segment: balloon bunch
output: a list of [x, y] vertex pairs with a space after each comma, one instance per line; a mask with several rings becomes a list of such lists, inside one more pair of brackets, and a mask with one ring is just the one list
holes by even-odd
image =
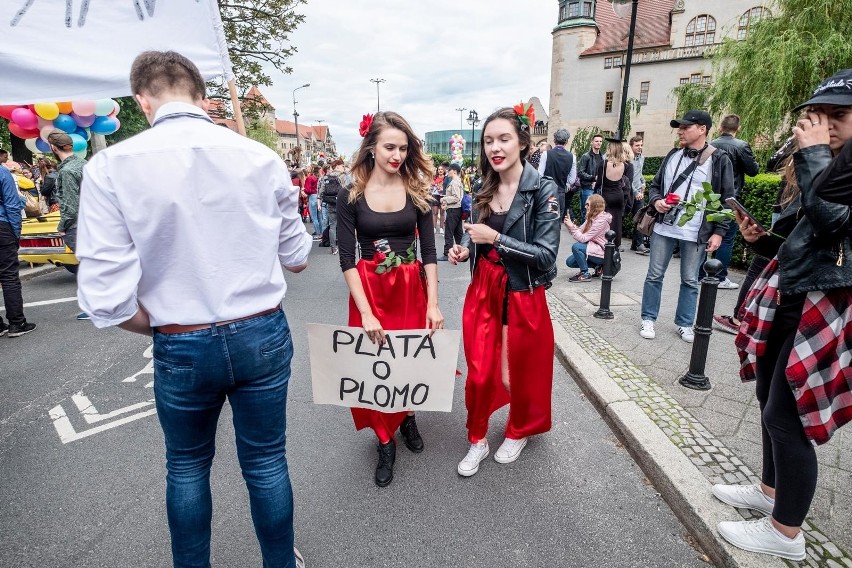
[[100, 99], [69, 102], [41, 103], [26, 105], [0, 105], [0, 116], [9, 119], [9, 131], [14, 135], [25, 140], [26, 148], [35, 153], [47, 153], [51, 151], [47, 139], [48, 135], [56, 129], [66, 132], [72, 139], [74, 152], [84, 157], [91, 134], [109, 135], [120, 129], [120, 122], [117, 116], [121, 106], [113, 99]]
[[465, 139], [459, 134], [454, 134], [449, 141], [452, 159], [451, 162], [462, 166], [464, 158]]

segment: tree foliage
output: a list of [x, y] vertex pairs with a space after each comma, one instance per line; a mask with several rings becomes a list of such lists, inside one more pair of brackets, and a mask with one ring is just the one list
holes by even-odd
[[[852, 0], [776, 0], [769, 6], [771, 16], [752, 25], [746, 38], [741, 41], [729, 39], [712, 52], [715, 82], [706, 88], [691, 85], [678, 88], [679, 106], [682, 97], [696, 108], [709, 108], [714, 117], [720, 118], [723, 113], [736, 113], [742, 117], [741, 137], [752, 142], [757, 152], [763, 155], [772, 152], [773, 147], [787, 137], [793, 108], [809, 98], [814, 88], [823, 80], [841, 69], [852, 67], [852, 43], [849, 39], [849, 31], [852, 27]], [[706, 95], [702, 105], [701, 95]]]
[[149, 126], [147, 119], [136, 102], [133, 97], [122, 97], [117, 99], [120, 107], [118, 117], [121, 123], [121, 128], [113, 134], [106, 136], [107, 144], [113, 144], [122, 141], [150, 127]]
[[263, 144], [278, 153], [278, 148], [277, 144], [279, 138], [273, 126], [267, 121], [258, 119], [253, 119], [246, 126], [246, 131], [247, 137]]

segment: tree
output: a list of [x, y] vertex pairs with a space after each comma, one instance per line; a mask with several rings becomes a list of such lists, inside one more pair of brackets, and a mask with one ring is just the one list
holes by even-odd
[[118, 118], [121, 124], [120, 129], [113, 134], [106, 136], [107, 144], [113, 144], [122, 141], [150, 127], [149, 126], [147, 119], [132, 96], [117, 98], [120, 108], [117, 118]]
[[277, 144], [279, 138], [276, 132], [272, 126], [268, 121], [257, 119], [252, 119], [247, 125], [246, 131], [247, 137], [264, 145], [277, 152], [279, 151]]
[[[764, 156], [772, 152], [774, 147], [788, 136], [792, 109], [809, 98], [814, 88], [823, 80], [841, 69], [852, 67], [852, 44], [849, 40], [849, 31], [852, 27], [852, 0], [775, 0], [770, 7], [771, 16], [752, 24], [745, 39], [739, 41], [728, 39], [711, 54], [716, 80], [706, 91], [708, 107], [716, 118], [725, 113], [737, 113], [742, 119], [741, 137], [752, 142], [756, 151]], [[689, 96], [694, 96], [702, 91], [692, 88], [683, 90]]]

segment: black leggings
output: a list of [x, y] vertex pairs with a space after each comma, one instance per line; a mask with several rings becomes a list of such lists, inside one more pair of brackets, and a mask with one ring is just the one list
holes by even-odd
[[764, 269], [769, 264], [769, 259], [759, 255], [754, 255], [748, 269], [746, 277], [740, 288], [738, 298], [732, 316], [737, 319], [741, 319], [740, 312], [743, 307], [746, 297], [753, 284]]
[[772, 516], [782, 524], [796, 527], [801, 526], [806, 517], [815, 493], [818, 469], [815, 449], [805, 436], [794, 396], [786, 377], [786, 367], [802, 311], [803, 299], [780, 307], [776, 312], [766, 347], [765, 354], [757, 359], [756, 374], [756, 392], [762, 415], [761, 427], [762, 433], [762, 482], [776, 490], [776, 498]]

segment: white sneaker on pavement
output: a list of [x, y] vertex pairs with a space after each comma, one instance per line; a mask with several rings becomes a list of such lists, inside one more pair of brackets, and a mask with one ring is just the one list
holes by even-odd
[[732, 506], [740, 508], [744, 508], [758, 511], [766, 515], [771, 515], [774, 505], [774, 499], [767, 496], [761, 489], [759, 485], [737, 485], [715, 484], [711, 490], [713, 495], [721, 501]]
[[654, 321], [650, 320], [642, 320], [639, 335], [646, 339], [654, 339], [655, 337]]
[[494, 460], [500, 463], [505, 464], [513, 462], [519, 457], [521, 452], [527, 443], [527, 438], [515, 439], [505, 438], [499, 449], [494, 456]]
[[694, 330], [690, 327], [678, 326], [678, 333], [683, 341], [689, 343], [693, 343], [694, 339]]
[[489, 448], [487, 440], [482, 440], [479, 442], [471, 445], [467, 454], [459, 464], [457, 470], [459, 475], [466, 477], [475, 475], [478, 471], [480, 464], [489, 454]]
[[736, 283], [727, 278], [723, 279], [718, 285], [718, 289], [733, 290], [739, 288], [739, 284]]
[[719, 534], [726, 540], [739, 548], [753, 552], [775, 555], [789, 560], [800, 561], [806, 558], [806, 546], [803, 534], [801, 530], [794, 539], [790, 539], [780, 533], [773, 525], [770, 517], [764, 517], [758, 520], [748, 521], [730, 521], [720, 522], [718, 526]]

